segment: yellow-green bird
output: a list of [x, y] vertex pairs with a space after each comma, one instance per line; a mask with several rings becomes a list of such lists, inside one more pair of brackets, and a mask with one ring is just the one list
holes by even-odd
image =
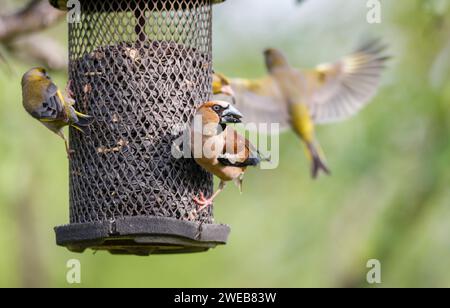
[[270, 75], [255, 80], [221, 77], [221, 79], [226, 80], [233, 91], [235, 96], [236, 107], [245, 115], [245, 123], [279, 123], [282, 130], [291, 128], [305, 143], [307, 156], [311, 162], [311, 169], [312, 177], [316, 178], [321, 170], [329, 175], [329, 169], [326, 164], [323, 152], [315, 136], [315, 125], [342, 121], [354, 115], [366, 105], [376, 94], [387, 57], [383, 55], [385, 47], [377, 41], [371, 41], [358, 49], [353, 53], [334, 63], [322, 64], [313, 69], [297, 69], [291, 66], [282, 52], [276, 49], [269, 49], [264, 52], [267, 68]]
[[93, 119], [89, 116], [76, 111], [73, 106], [74, 102], [71, 98], [64, 96], [58, 88], [52, 81], [47, 72], [44, 68], [32, 68], [23, 75], [22, 82], [22, 87], [23, 105], [25, 109], [31, 116], [39, 121], [45, 126], [63, 139], [65, 143], [67, 153], [70, 157], [71, 151], [66, 137], [63, 132], [64, 126], [70, 126], [82, 132], [84, 128], [90, 125]]

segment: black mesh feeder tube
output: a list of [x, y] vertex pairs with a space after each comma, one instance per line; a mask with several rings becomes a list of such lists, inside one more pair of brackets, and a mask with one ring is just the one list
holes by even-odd
[[[213, 188], [213, 177], [204, 171], [191, 159], [175, 159], [172, 154], [172, 144], [179, 136], [174, 128], [189, 124], [198, 106], [209, 99], [211, 91], [212, 57], [211, 38], [212, 5], [223, 0], [80, 0], [81, 20], [77, 23], [69, 23], [69, 74], [78, 110], [94, 117], [95, 121], [84, 134], [71, 128], [70, 135], [71, 148], [75, 151], [70, 160], [70, 224], [55, 228], [57, 244], [75, 252], [82, 252], [87, 249], [106, 250], [114, 254], [130, 254], [141, 255], [173, 253], [201, 252], [225, 243], [230, 231], [229, 226], [214, 224], [212, 208], [196, 216], [190, 215], [196, 206], [192, 198], [202, 191], [211, 195]], [[55, 6], [64, 10], [67, 0], [50, 1]]]

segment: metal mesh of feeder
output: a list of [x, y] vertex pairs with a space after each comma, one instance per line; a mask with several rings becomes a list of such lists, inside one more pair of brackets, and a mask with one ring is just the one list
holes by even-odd
[[[178, 219], [188, 219], [188, 215], [194, 208], [192, 198], [201, 191], [212, 193], [212, 179], [191, 160], [175, 159], [171, 153], [172, 143], [178, 136], [174, 134], [174, 129], [181, 124], [189, 124], [197, 106], [208, 99], [210, 91], [211, 57], [210, 25], [211, 11], [209, 0], [152, 2], [143, 0], [137, 4], [129, 1], [85, 1], [82, 8], [83, 12], [81, 23], [72, 24], [69, 31], [70, 77], [73, 83], [79, 109], [95, 117], [96, 121], [84, 135], [72, 129], [71, 136], [72, 145], [76, 150], [71, 162], [71, 223], [93, 222], [140, 215], [170, 217]], [[196, 219], [206, 223], [212, 223], [209, 212], [205, 212]]]
[[[160, 1], [138, 0], [111, 0], [107, 1], [81, 0], [81, 22], [69, 24], [69, 52], [70, 62], [69, 73], [78, 110], [94, 117], [96, 121], [83, 133], [71, 128], [70, 135], [71, 146], [75, 151], [70, 161], [70, 223], [77, 224], [111, 222], [130, 217], [161, 217], [187, 221], [195, 207], [193, 198], [201, 191], [211, 195], [213, 187], [212, 176], [204, 171], [192, 159], [176, 159], [171, 155], [172, 142], [179, 137], [174, 128], [189, 124], [197, 106], [209, 99], [212, 68], [211, 32], [212, 0], [170, 0]], [[194, 221], [210, 225], [213, 221], [211, 209], [197, 215]]]

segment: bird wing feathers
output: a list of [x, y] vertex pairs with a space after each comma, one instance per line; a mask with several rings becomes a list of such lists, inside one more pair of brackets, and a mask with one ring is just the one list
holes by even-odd
[[308, 82], [308, 88], [310, 92], [307, 101], [311, 115], [315, 123], [320, 124], [330, 123], [344, 120], [360, 111], [373, 97], [378, 89], [385, 61], [389, 58], [381, 55], [385, 48], [380, 45], [378, 41], [372, 41], [359, 49], [354, 53], [333, 64], [324, 64], [320, 65], [313, 71], [305, 72]]
[[44, 100], [39, 107], [32, 112], [32, 116], [41, 120], [46, 121], [56, 121], [67, 120], [67, 116], [65, 108], [63, 104], [62, 98], [56, 85], [52, 83], [48, 87], [44, 94]]
[[222, 165], [243, 168], [250, 166], [256, 166], [259, 164], [260, 160], [259, 154], [256, 148], [245, 138], [232, 128], [227, 127], [225, 133], [225, 140], [224, 147], [223, 151], [218, 160]]
[[[378, 89], [385, 62], [389, 57], [382, 55], [385, 47], [375, 40], [366, 44], [350, 55], [335, 63], [323, 64], [312, 70], [294, 70], [295, 76], [300, 78], [293, 80], [288, 80], [284, 86], [292, 86], [293, 93], [298, 93], [307, 105], [314, 123], [319, 124], [325, 124], [344, 120], [360, 111], [373, 97]], [[235, 95], [236, 107], [246, 116], [242, 119], [246, 123], [279, 123], [282, 131], [290, 128], [289, 103], [286, 99], [276, 79], [270, 75], [264, 78], [252, 80], [248, 79], [229, 79]]]
[[243, 121], [246, 123], [280, 123], [280, 130], [284, 130], [289, 129], [290, 125], [289, 120], [288, 107], [278, 86], [273, 78], [269, 76], [265, 78], [256, 80], [242, 79], [231, 79], [231, 86], [236, 96], [236, 106], [244, 115]]

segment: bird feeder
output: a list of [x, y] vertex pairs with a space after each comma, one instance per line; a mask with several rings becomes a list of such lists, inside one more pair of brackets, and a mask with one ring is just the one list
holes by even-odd
[[[201, 192], [211, 194], [213, 189], [213, 177], [203, 170], [191, 159], [177, 159], [172, 154], [172, 145], [182, 132], [179, 128], [190, 123], [198, 106], [208, 100], [211, 92], [212, 58], [212, 5], [224, 0], [79, 0], [80, 21], [69, 24], [69, 75], [77, 109], [94, 117], [96, 121], [83, 133], [71, 128], [69, 141], [74, 152], [70, 160], [70, 224], [55, 228], [57, 244], [75, 252], [82, 252], [88, 249], [105, 250], [115, 254], [149, 255], [154, 254], [200, 252], [226, 243], [230, 230], [228, 226], [214, 223], [212, 208], [192, 217], [196, 206], [192, 199]], [[67, 1], [51, 0], [52, 5], [65, 10]]]

